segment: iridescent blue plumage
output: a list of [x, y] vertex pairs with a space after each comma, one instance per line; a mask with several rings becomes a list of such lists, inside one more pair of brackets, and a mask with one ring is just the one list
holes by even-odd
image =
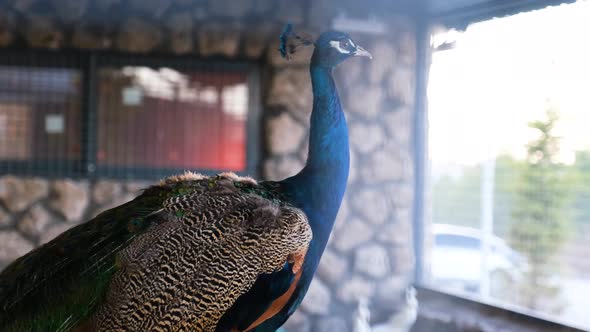
[[279, 50], [282, 56], [282, 57], [286, 58], [287, 56], [287, 43], [288, 39], [291, 34], [292, 30], [292, 24], [286, 24], [279, 38], [280, 40], [280, 45]]
[[[313, 96], [313, 106], [310, 125], [310, 139], [308, 159], [304, 168], [296, 175], [278, 183], [279, 189], [290, 203], [304, 211], [308, 218], [313, 232], [313, 237], [304, 260], [302, 273], [299, 279], [293, 279], [293, 273], [285, 273], [285, 269], [273, 274], [262, 276], [250, 291], [241, 298], [243, 305], [237, 304], [225, 318], [236, 318], [241, 311], [244, 320], [244, 311], [250, 315], [248, 321], [253, 321], [259, 312], [264, 312], [270, 305], [269, 296], [260, 296], [260, 289], [275, 290], [278, 295], [283, 294], [293, 281], [297, 283], [294, 291], [285, 306], [275, 315], [251, 331], [261, 332], [274, 331], [281, 326], [300, 304], [308, 289], [328, 240], [345, 192], [349, 171], [349, 139], [346, 121], [332, 74], [334, 68], [347, 58], [354, 56], [371, 56], [365, 50], [353, 43], [348, 34], [332, 31], [321, 35], [315, 43], [316, 48], [312, 57], [310, 68]], [[280, 36], [282, 56], [289, 56], [287, 38], [293, 34], [292, 25], [287, 25]]]

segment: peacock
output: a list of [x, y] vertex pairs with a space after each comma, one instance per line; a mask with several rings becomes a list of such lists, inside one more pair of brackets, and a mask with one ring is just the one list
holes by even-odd
[[314, 44], [310, 67], [313, 95], [308, 161], [299, 173], [281, 181], [260, 181], [230, 173], [207, 176], [190, 172], [167, 178], [145, 190], [130, 202], [106, 211], [89, 221], [65, 232], [46, 244], [17, 259], [0, 274], [0, 326], [2, 331], [228, 331], [276, 331], [300, 304], [310, 284], [328, 240], [346, 188], [349, 166], [349, 147], [347, 126], [332, 73], [336, 66], [351, 57], [371, 57], [370, 53], [354, 42], [348, 34], [335, 31], [324, 32], [314, 41], [306, 35], [297, 33], [288, 24], [280, 36], [282, 56], [288, 58], [301, 47]]

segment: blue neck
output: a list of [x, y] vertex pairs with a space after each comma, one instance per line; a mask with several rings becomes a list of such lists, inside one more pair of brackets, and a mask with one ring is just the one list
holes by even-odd
[[[316, 65], [312, 61], [311, 74], [314, 101], [311, 117], [309, 152], [307, 163], [300, 173], [283, 181], [286, 186], [286, 190], [295, 205], [301, 208], [308, 216], [313, 232], [313, 239], [309, 251], [315, 251], [315, 255], [307, 256], [319, 259], [327, 242], [330, 234], [346, 188], [349, 169], [349, 153], [348, 130], [344, 114], [342, 110], [337, 90], [332, 75], [332, 68]], [[310, 262], [314, 271], [318, 262]]]

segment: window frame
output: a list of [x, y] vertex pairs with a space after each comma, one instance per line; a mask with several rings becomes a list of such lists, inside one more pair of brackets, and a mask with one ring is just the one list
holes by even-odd
[[[259, 176], [262, 157], [261, 134], [262, 113], [260, 87], [260, 66], [255, 62], [240, 59], [230, 60], [218, 57], [203, 58], [193, 55], [145, 54], [134, 54], [104, 51], [62, 50], [58, 51], [44, 50], [5, 50], [0, 50], [0, 66], [8, 66], [32, 68], [58, 68], [79, 70], [82, 84], [80, 94], [81, 98], [80, 105], [81, 130], [80, 137], [81, 150], [79, 160], [68, 161], [64, 160], [47, 161], [29, 160], [0, 160], [0, 175], [7, 174], [47, 177], [51, 178], [62, 177], [92, 179], [99, 178], [152, 180], [184, 172], [187, 168], [169, 168], [109, 166], [97, 166], [96, 155], [98, 148], [98, 124], [97, 120], [98, 100], [98, 75], [100, 68], [111, 66], [146, 66], [151, 68], [166, 67], [182, 70], [196, 70], [205, 68], [209, 71], [239, 71], [246, 74], [248, 89], [248, 109], [246, 117], [246, 166], [244, 171], [235, 172], [240, 175]], [[214, 174], [228, 170], [222, 169], [198, 169], [191, 170], [207, 174]]]
[[[447, 289], [440, 289], [428, 282], [427, 278], [427, 271], [430, 264], [425, 258], [426, 254], [428, 230], [426, 226], [426, 215], [430, 212], [429, 197], [426, 188], [428, 177], [428, 158], [429, 154], [428, 139], [428, 96], [427, 92], [432, 49], [430, 43], [431, 33], [438, 25], [461, 30], [472, 24], [496, 18], [514, 15], [525, 12], [542, 9], [550, 6], [576, 2], [578, 0], [542, 0], [535, 2], [523, 0], [500, 2], [492, 5], [488, 2], [456, 8], [448, 12], [432, 13], [416, 20], [416, 62], [414, 69], [416, 75], [415, 96], [416, 100], [412, 122], [413, 128], [412, 136], [414, 163], [414, 203], [412, 211], [414, 266], [413, 284], [418, 290], [418, 298], [427, 305], [431, 302], [450, 304], [460, 307], [473, 308], [483, 311], [499, 320], [516, 322], [517, 325], [537, 324], [541, 326], [547, 326], [549, 331], [578, 332], [583, 332], [583, 330], [537, 314], [491, 301], [487, 301], [464, 294], [454, 293]], [[515, 316], [518, 320], [509, 320]]]

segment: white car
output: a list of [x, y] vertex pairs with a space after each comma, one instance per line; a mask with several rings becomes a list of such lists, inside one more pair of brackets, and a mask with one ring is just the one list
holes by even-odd
[[[479, 291], [483, 278], [482, 259], [483, 255], [482, 242], [483, 234], [479, 229], [445, 224], [434, 224], [432, 230], [434, 237], [431, 260], [431, 281], [435, 286], [446, 289], [451, 289], [463, 292], [475, 293]], [[521, 255], [507, 245], [505, 241], [491, 234], [489, 242], [490, 246], [486, 264], [487, 277], [490, 278], [490, 284], [492, 288], [503, 286], [494, 284], [500, 280], [504, 282], [515, 282], [527, 264]]]

